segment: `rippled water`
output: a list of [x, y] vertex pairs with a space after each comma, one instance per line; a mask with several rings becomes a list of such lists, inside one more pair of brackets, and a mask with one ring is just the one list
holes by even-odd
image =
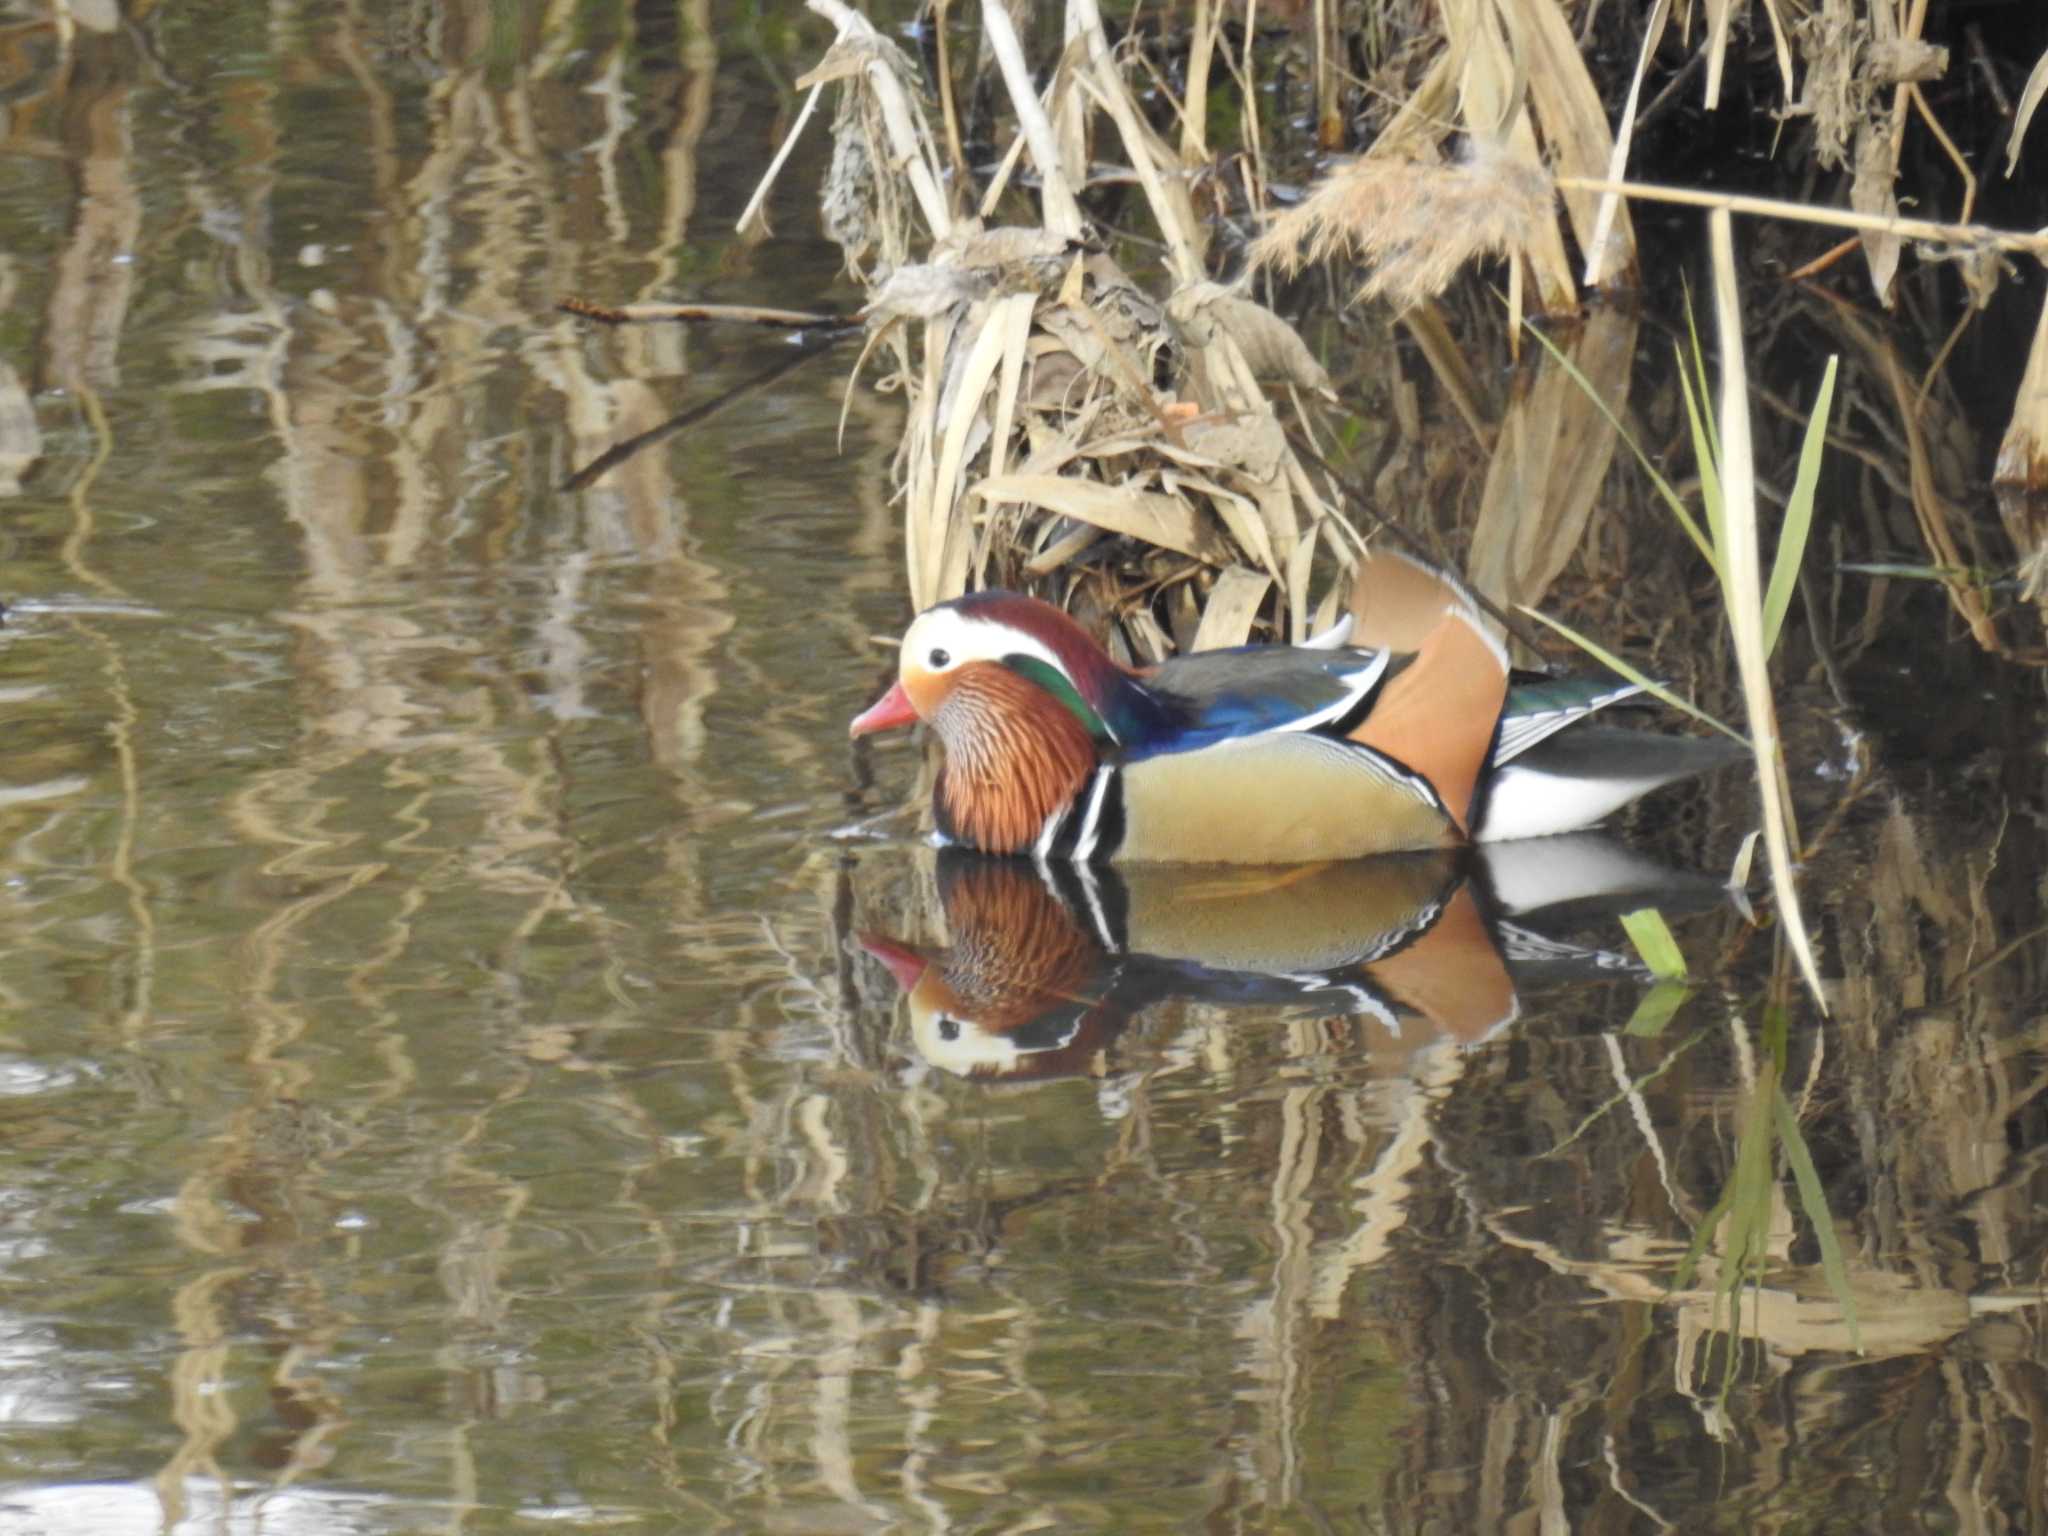
[[[1796, 666], [1786, 692], [1835, 1021], [1823, 1029], [1773, 977], [1772, 940], [1715, 890], [1749, 821], [1746, 784], [1696, 790], [1601, 853], [1671, 916], [1700, 980], [1656, 1002], [1606, 899], [1461, 864], [1078, 887], [917, 847], [908, 746], [852, 753], [844, 722], [880, 688], [902, 612], [890, 399], [859, 389], [835, 453], [846, 353], [811, 362], [572, 493], [561, 484], [605, 450], [785, 359], [790, 343], [756, 331], [596, 328], [553, 309], [564, 297], [850, 305], [810, 206], [825, 147], [805, 141], [757, 245], [729, 233], [827, 37], [811, 17], [691, 4], [659, 9], [169, 7], [117, 32], [8, 21], [0, 299], [0, 1166], [0, 1531], [522, 1531], [2046, 1529], [2041, 721], [2039, 677], [1972, 651], [1924, 588], [1881, 588], [1888, 638], [1837, 657], [1852, 711]], [[1735, 1320], [1715, 1288], [1730, 1238], [1686, 1251], [1739, 1187], [1761, 1258]], [[1868, 587], [1829, 599], [1847, 636]]]

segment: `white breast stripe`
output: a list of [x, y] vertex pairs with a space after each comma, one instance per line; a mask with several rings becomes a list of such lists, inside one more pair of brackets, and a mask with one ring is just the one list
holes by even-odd
[[1073, 857], [1075, 862], [1085, 864], [1093, 857], [1100, 832], [1100, 817], [1112, 777], [1118, 771], [1115, 766], [1106, 764], [1097, 769]]
[[1033, 847], [1033, 858], [1041, 862], [1047, 859], [1062, 827], [1072, 809], [1072, 801], [1049, 814]]

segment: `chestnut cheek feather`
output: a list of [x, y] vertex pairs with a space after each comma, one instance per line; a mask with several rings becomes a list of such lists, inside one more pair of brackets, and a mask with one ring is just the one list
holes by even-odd
[[1096, 767], [1095, 746], [1077, 719], [1036, 685], [999, 665], [977, 665], [960, 669], [941, 707], [930, 717], [944, 745], [945, 763], [937, 787], [948, 820], [961, 841], [991, 852], [1016, 853], [1030, 849], [1050, 816], [1073, 800]]

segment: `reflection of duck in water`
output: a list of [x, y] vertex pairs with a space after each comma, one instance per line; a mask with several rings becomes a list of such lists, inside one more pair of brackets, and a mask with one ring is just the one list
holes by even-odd
[[1691, 904], [1720, 895], [1712, 881], [1667, 870], [1602, 838], [1554, 838], [1482, 855], [1452, 851], [1315, 865], [1133, 867], [1115, 871], [1033, 864], [948, 849], [939, 854], [938, 887], [953, 945], [932, 951], [871, 934], [860, 940], [907, 992], [913, 1041], [925, 1060], [961, 1076], [1036, 1080], [1086, 1072], [1138, 1011], [1165, 998], [1365, 1016], [1406, 1041], [1477, 1043], [1514, 1019], [1519, 1006], [1512, 971], [1539, 965], [1552, 975], [1633, 971], [1621, 956], [1551, 943], [1516, 921], [1530, 910], [1591, 901], [1604, 905]]

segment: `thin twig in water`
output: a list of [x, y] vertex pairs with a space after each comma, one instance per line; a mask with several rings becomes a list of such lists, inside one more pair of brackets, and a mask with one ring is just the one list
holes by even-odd
[[557, 310], [609, 326], [643, 323], [672, 322], [728, 322], [795, 330], [819, 327], [841, 327], [859, 323], [847, 315], [740, 305], [638, 303], [620, 306], [608, 306], [573, 297], [558, 301]]
[[721, 394], [684, 411], [649, 430], [614, 445], [563, 480], [560, 490], [567, 492], [584, 490], [614, 467], [647, 448], [713, 416], [740, 399], [759, 390], [825, 352], [861, 327], [852, 323], [795, 350], [769, 368], [745, 380]]

